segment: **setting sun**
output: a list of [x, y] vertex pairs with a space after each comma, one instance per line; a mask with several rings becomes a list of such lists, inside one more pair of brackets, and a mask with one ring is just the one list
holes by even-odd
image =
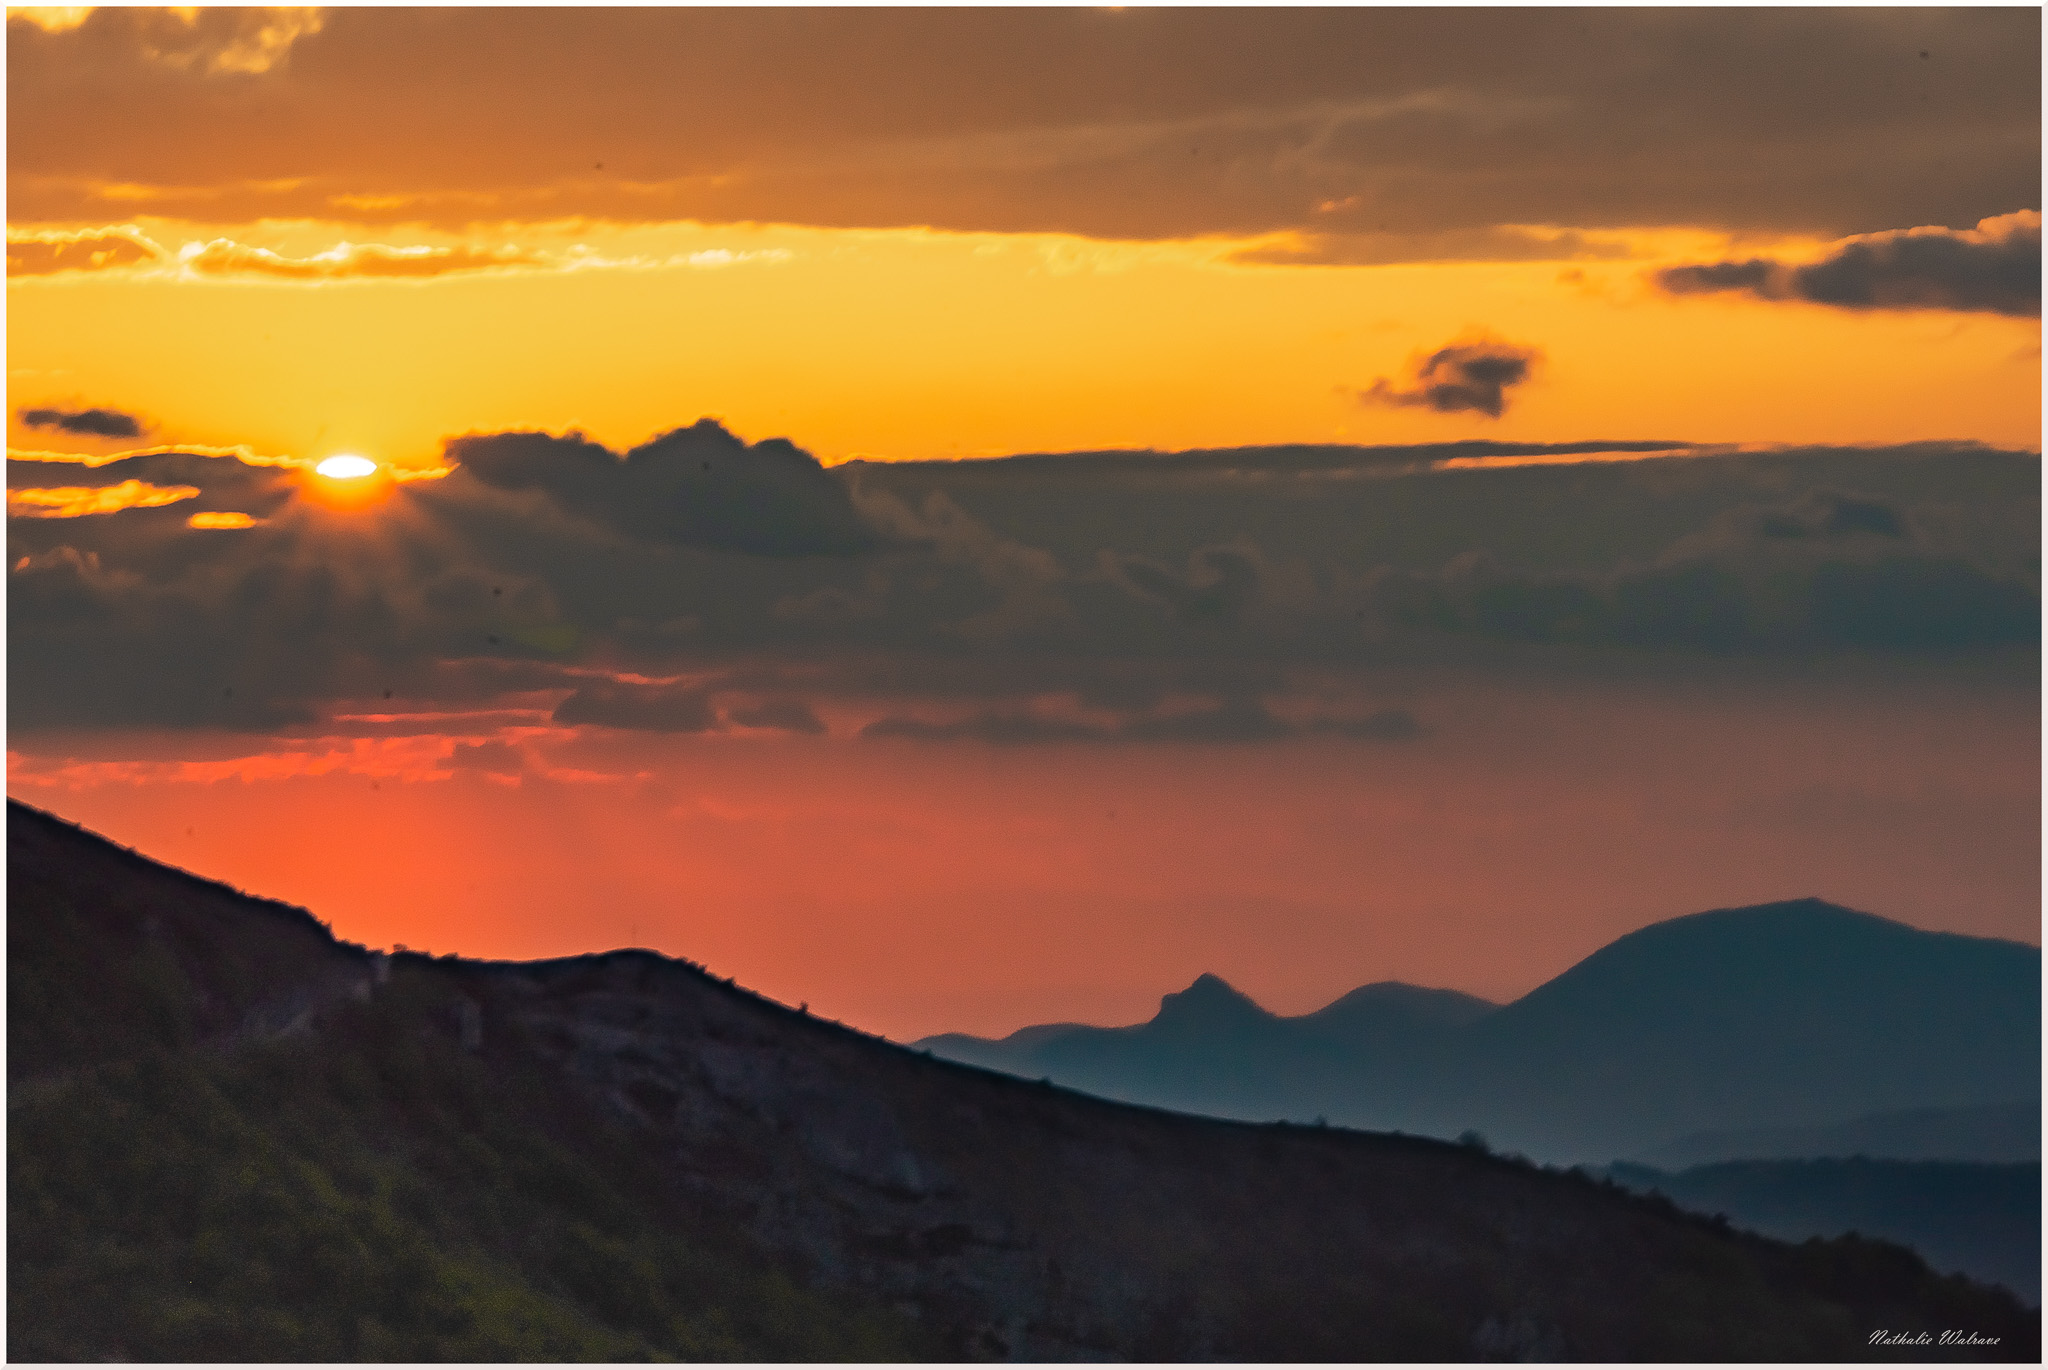
[[356, 455], [336, 455], [320, 462], [315, 469], [323, 477], [340, 480], [355, 480], [375, 474], [378, 470], [378, 464], [367, 458]]

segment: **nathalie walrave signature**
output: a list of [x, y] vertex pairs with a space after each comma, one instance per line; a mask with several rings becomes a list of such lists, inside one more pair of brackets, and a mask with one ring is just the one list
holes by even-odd
[[1994, 1336], [1983, 1336], [1972, 1331], [1944, 1330], [1934, 1335], [1926, 1331], [1910, 1332], [1896, 1332], [1879, 1328], [1870, 1334], [1869, 1345], [1895, 1347], [1940, 1345], [1945, 1346], [1960, 1345], [1987, 1346], [1999, 1344], [2001, 1338]]

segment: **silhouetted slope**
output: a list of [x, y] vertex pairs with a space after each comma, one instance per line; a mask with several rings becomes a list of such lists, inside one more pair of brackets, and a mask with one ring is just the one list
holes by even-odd
[[1660, 1192], [1695, 1211], [1724, 1213], [1737, 1225], [1790, 1240], [1857, 1232], [1910, 1245], [1935, 1268], [2002, 1284], [2036, 1306], [2041, 1302], [2041, 1169], [2038, 1162], [2012, 1165], [1858, 1159], [1740, 1161], [1695, 1167], [1673, 1174], [1642, 1166], [1615, 1165], [1607, 1173], [1634, 1190]]
[[1917, 1109], [1875, 1114], [1821, 1126], [1716, 1130], [1694, 1133], [1631, 1158], [1639, 1164], [1669, 1170], [1725, 1160], [1865, 1157], [1900, 1160], [1944, 1160], [1989, 1163], [2014, 1163], [2041, 1160], [2042, 1111], [2039, 1101], [1945, 1109]]
[[168, 868], [10, 801], [8, 825], [8, 875], [9, 917], [9, 1080], [131, 1056], [147, 1049], [215, 1041], [241, 1033], [258, 1035], [287, 1025], [317, 996], [331, 994], [369, 974], [367, 952], [337, 944], [325, 927], [302, 909], [238, 893], [226, 886]]
[[[1159, 1017], [1135, 1028], [1029, 1028], [998, 1043], [950, 1035], [922, 1043], [950, 1056], [1127, 1100], [1240, 1118], [1313, 1118], [1448, 1137], [1475, 1128], [1502, 1146], [1552, 1160], [1606, 1160], [1701, 1130], [1820, 1124], [1891, 1109], [1974, 1106], [2038, 1096], [2040, 1077], [2040, 949], [2015, 943], [1930, 932], [1811, 900], [1679, 917], [1623, 937], [1512, 1004], [1497, 1009], [1470, 997], [1400, 985], [1366, 986], [1318, 1013], [1284, 1020], [1265, 1013], [1211, 976], [1164, 1002]], [[1199, 1015], [1179, 1006], [1182, 999], [1208, 1006]]]
[[1786, 1245], [1733, 1233], [1597, 1182], [1420, 1139], [1218, 1122], [1123, 1106], [929, 1058], [762, 1000], [687, 964], [636, 951], [520, 965], [370, 954], [331, 942], [307, 919], [130, 858], [33, 811], [10, 805], [9, 1355], [14, 1358], [891, 1358], [1008, 1356], [1167, 1359], [1865, 1359], [1871, 1329], [1966, 1327], [2001, 1339], [1994, 1348], [1941, 1348], [1957, 1358], [2038, 1359], [2039, 1320], [2004, 1294], [1936, 1276], [1907, 1251], [1865, 1241]]
[[158, 866], [35, 811], [8, 805], [9, 1054], [8, 1347], [9, 1360], [367, 1360], [906, 1359], [937, 1354], [941, 1344], [895, 1311], [808, 1292], [745, 1230], [684, 1198], [645, 1139], [550, 1070], [507, 1068], [461, 1048], [463, 1002], [427, 957], [383, 958], [335, 941], [308, 914]]

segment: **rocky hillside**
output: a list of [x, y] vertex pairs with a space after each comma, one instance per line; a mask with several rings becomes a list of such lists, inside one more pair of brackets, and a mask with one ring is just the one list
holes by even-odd
[[[932, 1058], [774, 1004], [688, 964], [637, 951], [519, 965], [378, 954], [334, 941], [311, 916], [162, 868], [23, 806], [9, 804], [9, 1357], [15, 1359], [1400, 1359], [2039, 1359], [2039, 1316], [2003, 1292], [1935, 1274], [1905, 1249], [1854, 1239], [1786, 1246], [1591, 1179], [1424, 1139], [1201, 1119], [1112, 1103]], [[1872, 1332], [1972, 1331], [1978, 1344], [1872, 1349]]]

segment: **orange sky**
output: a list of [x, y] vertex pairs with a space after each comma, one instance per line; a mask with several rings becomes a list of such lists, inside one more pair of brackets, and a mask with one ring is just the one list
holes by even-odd
[[[600, 260], [649, 264], [511, 268], [423, 280], [202, 278], [171, 266], [17, 278], [9, 286], [9, 391], [14, 405], [119, 400], [154, 421], [157, 440], [233, 444], [303, 456], [361, 449], [389, 461], [431, 462], [447, 434], [521, 427], [582, 430], [621, 447], [709, 414], [750, 438], [790, 435], [828, 461], [1120, 447], [1644, 436], [1715, 442], [1894, 442], [1944, 437], [2030, 446], [2039, 432], [2038, 321], [1986, 315], [1855, 313], [1818, 306], [1663, 296], [1646, 282], [1655, 267], [1720, 255], [1702, 233], [1633, 234], [1627, 261], [1301, 267], [1232, 264], [1229, 241], [1135, 245], [1046, 236], [669, 225], [578, 235], [524, 231], [517, 247], [574, 264], [579, 245]], [[1502, 419], [1365, 405], [1356, 392], [1474, 327], [1542, 350], [1542, 368]], [[304, 259], [349, 240], [348, 225], [150, 225], [147, 233], [172, 252], [227, 235]], [[15, 420], [12, 446], [44, 446]]]
[[[1815, 894], [1930, 927], [2039, 939], [2038, 549], [2040, 30], [2037, 11], [99, 10], [9, 10], [10, 792], [178, 864], [311, 907], [351, 938], [531, 957], [640, 941], [882, 1032], [991, 1031], [1062, 1017], [1128, 1022], [1205, 969], [1292, 1013], [1383, 977], [1513, 996], [1637, 925], [1705, 907]], [[1303, 468], [1269, 452], [1230, 468], [1093, 466], [891, 486], [844, 461], [1479, 439], [1516, 450]], [[1748, 465], [1699, 452], [1564, 479], [1529, 444], [1655, 439], [1754, 450]], [[338, 452], [434, 478], [347, 488], [305, 474]], [[507, 432], [582, 433], [616, 454], [712, 418], [621, 463], [567, 442], [520, 448]], [[1515, 655], [1531, 642], [1581, 654], [1557, 677]]]
[[[10, 10], [10, 402], [119, 402], [149, 417], [161, 438], [315, 457], [349, 446], [422, 462], [453, 432], [576, 426], [617, 445], [711, 414], [748, 438], [789, 435], [828, 461], [1102, 447], [1628, 435], [1724, 442], [2035, 441], [2039, 431], [2038, 308], [1864, 309], [1660, 290], [1652, 273], [1692, 262], [1819, 259], [1843, 238], [2038, 210], [2038, 27], [2023, 15], [1874, 12], [1795, 15], [1292, 12], [825, 13], [461, 11]], [[1502, 417], [1361, 405], [1357, 392], [1475, 328], [1543, 353], [1541, 368]]]

